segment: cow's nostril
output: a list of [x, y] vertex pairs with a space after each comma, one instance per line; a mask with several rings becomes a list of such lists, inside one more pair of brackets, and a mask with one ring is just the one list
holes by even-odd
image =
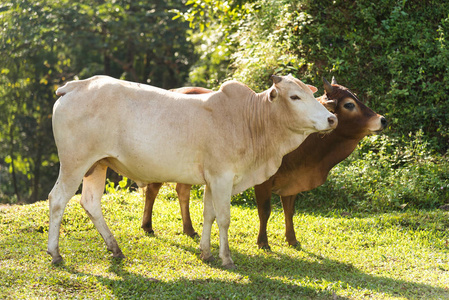
[[382, 126], [385, 127], [386, 127], [386, 126], [388, 123], [385, 117], [381, 117], [381, 120], [380, 121]]
[[337, 120], [338, 119], [334, 116], [330, 117], [328, 117], [328, 122], [331, 127], [332, 127], [336, 126]]

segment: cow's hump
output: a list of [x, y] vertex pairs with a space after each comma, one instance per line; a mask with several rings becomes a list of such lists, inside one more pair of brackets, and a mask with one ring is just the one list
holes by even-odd
[[231, 80], [226, 82], [220, 87], [220, 91], [221, 91], [229, 97], [234, 97], [238, 95], [243, 97], [255, 93], [248, 86], [242, 83], [238, 82], [234, 80]]

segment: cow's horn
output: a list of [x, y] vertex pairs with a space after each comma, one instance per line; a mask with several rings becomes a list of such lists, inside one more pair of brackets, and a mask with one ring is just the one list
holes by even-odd
[[334, 76], [333, 75], [331, 83], [332, 85], [337, 84], [338, 84]]
[[323, 78], [323, 85], [326, 92], [328, 94], [332, 93], [333, 89], [332, 85], [323, 77], [322, 80]]
[[282, 77], [276, 75], [272, 75], [271, 78], [273, 80], [274, 84], [277, 84], [282, 81]]

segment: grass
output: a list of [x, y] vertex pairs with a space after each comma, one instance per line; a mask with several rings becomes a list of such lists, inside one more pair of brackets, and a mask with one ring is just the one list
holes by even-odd
[[[143, 207], [142, 194], [120, 192], [103, 196], [103, 209], [106, 220], [127, 258], [123, 260], [113, 259], [107, 251], [104, 242], [78, 203], [79, 195], [68, 203], [61, 230], [60, 247], [65, 262], [57, 266], [52, 265], [46, 251], [48, 220], [48, 203], [44, 201], [32, 205], [0, 207], [0, 299], [45, 299], [68, 298], [111, 299], [361, 299], [449, 299], [449, 213], [438, 210], [412, 210], [401, 212], [376, 213], [348, 212], [340, 210], [299, 210], [294, 218], [298, 238], [302, 245], [302, 250], [289, 247], [284, 240], [284, 224], [282, 210], [276, 203], [269, 225], [269, 240], [273, 251], [269, 252], [257, 249], [256, 241], [258, 226], [257, 211], [251, 201], [232, 206], [230, 234], [229, 238], [232, 256], [238, 268], [231, 271], [222, 269], [218, 254], [218, 228], [214, 223], [212, 241], [212, 251], [217, 260], [207, 264], [199, 258], [199, 240], [183, 236], [178, 203], [172, 200], [174, 192], [171, 186], [165, 186], [155, 205], [154, 220], [155, 235], [145, 235], [140, 226]], [[192, 221], [196, 230], [201, 233], [202, 201], [194, 196], [191, 202]]]

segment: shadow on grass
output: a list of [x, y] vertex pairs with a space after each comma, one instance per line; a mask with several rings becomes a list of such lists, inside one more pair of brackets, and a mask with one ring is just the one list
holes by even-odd
[[[39, 275], [39, 278], [29, 277], [40, 282], [50, 290], [58, 294], [58, 285], [70, 296], [70, 289], [77, 291], [86, 288], [95, 288], [95, 284], [84, 284], [78, 277], [94, 277], [98, 285], [102, 286], [119, 299], [157, 298], [162, 299], [202, 299], [233, 298], [242, 299], [246, 298], [275, 299], [287, 298], [306, 299], [345, 299], [335, 295], [334, 291], [344, 291], [353, 288], [367, 297], [375, 293], [381, 293], [393, 297], [402, 295], [406, 298], [420, 299], [425, 296], [436, 295], [441, 298], [449, 297], [449, 290], [421, 283], [417, 283], [367, 274], [352, 265], [323, 257], [307, 250], [301, 250], [305, 255], [304, 259], [293, 258], [285, 254], [274, 251], [269, 253], [262, 252], [253, 256], [231, 249], [232, 256], [238, 266], [238, 270], [226, 271], [221, 268], [221, 259], [206, 265], [219, 271], [231, 274], [224, 279], [204, 277], [200, 279], [192, 279], [186, 278], [192, 273], [191, 265], [185, 264], [190, 268], [186, 273], [186, 277], [174, 280], [157, 280], [151, 277], [151, 261], [154, 257], [148, 259], [148, 277], [143, 271], [136, 272], [130, 271], [134, 264], [132, 260], [121, 260], [110, 258], [108, 271], [117, 276], [99, 275], [78, 271], [74, 265], [64, 264], [50, 267], [50, 260], [43, 251], [35, 253], [31, 258], [37, 266], [48, 266], [50, 276]], [[14, 285], [19, 284], [21, 268], [8, 268], [5, 263], [0, 273], [0, 278]], [[199, 259], [198, 243], [186, 245], [164, 237], [151, 237], [195, 255]], [[57, 277], [51, 272], [53, 268], [60, 269], [76, 276]], [[27, 253], [35, 242], [28, 240], [23, 242], [23, 256]], [[174, 273], [182, 272], [178, 266], [171, 268], [168, 264], [167, 269]], [[213, 247], [213, 254], [217, 257], [217, 248]], [[88, 290], [79, 297], [88, 297]], [[11, 244], [17, 242], [15, 238], [11, 237]], [[7, 256], [2, 256], [6, 263]], [[11, 259], [19, 254], [14, 253]], [[163, 252], [157, 255], [163, 256]]]
[[[237, 279], [219, 279], [213, 278], [195, 279], [183, 278], [170, 281], [159, 280], [129, 271], [126, 266], [132, 266], [132, 261], [110, 258], [110, 264], [109, 271], [118, 276], [113, 278], [104, 276], [94, 275], [98, 282], [108, 289], [119, 299], [144, 298], [172, 299], [181, 297], [185, 299], [251, 298], [272, 299], [284, 298], [345, 299], [336, 295], [333, 291], [340, 290], [365, 290], [364, 296], [369, 298], [372, 294], [381, 293], [393, 297], [402, 296], [414, 298], [420, 298], [426, 295], [449, 295], [449, 290], [428, 285], [367, 274], [352, 265], [329, 259], [308, 251], [302, 250], [305, 254], [314, 259], [313, 262], [303, 259], [299, 259], [277, 252], [264, 253], [254, 256], [249, 256], [232, 249], [231, 253], [239, 269], [227, 271]], [[164, 238], [154, 237], [195, 255], [199, 258], [199, 251], [197, 247], [180, 244]], [[207, 265], [223, 272], [220, 258]], [[74, 274], [92, 276], [91, 274], [82, 274], [75, 269], [63, 265], [59, 267]]]
[[[295, 298], [300, 297], [313, 298], [320, 297], [328, 299], [345, 299], [341, 297], [338, 297], [330, 291], [321, 292], [311, 288], [284, 283], [279, 280], [273, 280], [261, 275], [255, 275], [250, 271], [250, 282], [242, 282], [247, 280], [246, 275], [240, 276], [240, 280], [233, 281], [208, 278], [202, 279], [179, 279], [167, 282], [158, 280], [138, 274], [130, 272], [126, 269], [126, 261], [111, 258], [111, 263], [109, 271], [117, 275], [119, 279], [113, 279], [102, 276], [94, 275], [98, 281], [108, 289], [119, 299], [136, 299], [140, 298], [147, 299], [151, 298], [164, 299], [226, 299], [237, 298], [235, 299], [256, 298], [264, 299], [271, 298]], [[71, 273], [83, 276], [91, 276], [93, 275], [80, 273], [75, 269], [60, 265], [64, 270]]]
[[[231, 248], [232, 257], [237, 266], [236, 270], [229, 271], [249, 280], [245, 287], [254, 291], [255, 295], [260, 295], [263, 289], [263, 298], [271, 298], [283, 295], [287, 297], [305, 296], [332, 299], [344, 299], [331, 292], [336, 283], [336, 289], [348, 289], [352, 287], [357, 290], [364, 289], [368, 291], [364, 294], [369, 297], [371, 293], [382, 293], [392, 296], [404, 296], [416, 298], [421, 298], [424, 291], [428, 294], [446, 295], [449, 299], [449, 289], [440, 288], [425, 284], [367, 274], [352, 265], [327, 258], [305, 250], [299, 250], [316, 260], [313, 262], [302, 259], [293, 258], [287, 255], [276, 252], [262, 253], [256, 256], [249, 256]], [[176, 243], [170, 242], [183, 250], [195, 253], [199, 259], [199, 251], [193, 247]], [[316, 284], [317, 288], [313, 288], [287, 283], [282, 278], [301, 284], [308, 283]], [[221, 269], [221, 260], [217, 259], [208, 265], [214, 268]], [[323, 288], [323, 284], [328, 286]]]

